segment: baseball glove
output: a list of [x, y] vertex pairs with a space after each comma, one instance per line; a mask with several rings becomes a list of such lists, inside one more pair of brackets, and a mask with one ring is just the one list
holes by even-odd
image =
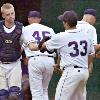
[[43, 40], [39, 43], [38, 47], [40, 51], [40, 52], [44, 53], [46, 51], [50, 54], [54, 53], [56, 50], [48, 51], [50, 50], [44, 49], [42, 47], [43, 43], [50, 39], [50, 37], [47, 37], [43, 38]]
[[40, 43], [39, 42], [38, 48], [41, 49], [42, 45], [44, 45], [42, 44], [51, 38], [49, 37], [45, 37], [45, 39], [44, 37]]

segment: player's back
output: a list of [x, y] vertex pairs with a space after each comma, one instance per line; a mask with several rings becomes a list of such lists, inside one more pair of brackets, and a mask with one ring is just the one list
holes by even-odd
[[83, 34], [83, 31], [75, 31], [77, 32], [73, 31], [64, 31], [66, 32], [59, 33], [58, 39], [60, 36], [60, 42], [59, 40], [60, 46], [60, 53], [62, 58], [61, 59], [61, 66], [72, 65], [77, 65], [83, 67], [89, 67], [87, 65], [88, 56], [91, 50], [91, 41], [87, 36], [86, 34]]
[[84, 31], [84, 33], [86, 33], [88, 37], [92, 40], [93, 45], [96, 45], [97, 43], [97, 36], [95, 27], [84, 21], [78, 21], [77, 26], [77, 27], [80, 31]]
[[[34, 37], [37, 43], [41, 43], [40, 42], [44, 37], [49, 36], [47, 37], [51, 37], [55, 34], [53, 30], [53, 29], [41, 24], [35, 23], [32, 24], [25, 27], [25, 31], [27, 38], [31, 39], [31, 37]], [[30, 48], [25, 48], [25, 51], [27, 56], [40, 55], [52, 55], [54, 54], [49, 54], [46, 52], [42, 53], [39, 51], [32, 51], [28, 49]]]
[[27, 29], [28, 34], [31, 34], [34, 38], [35, 36], [35, 38], [37, 41], [38, 42], [42, 40], [44, 36], [51, 36], [55, 34], [52, 28], [46, 26], [41, 24], [35, 23], [32, 24], [25, 27], [26, 31]]

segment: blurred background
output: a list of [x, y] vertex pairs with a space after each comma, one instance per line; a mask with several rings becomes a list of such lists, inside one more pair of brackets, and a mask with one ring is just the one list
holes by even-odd
[[[21, 22], [25, 25], [27, 25], [27, 16], [29, 11], [32, 10], [36, 10], [41, 12], [42, 16], [42, 21], [41, 23], [50, 27], [53, 28], [56, 33], [61, 32], [59, 31], [64, 31], [63, 26], [61, 22], [57, 20], [57, 16], [59, 16], [61, 14], [66, 10], [74, 10], [78, 13], [79, 17], [79, 20], [83, 19], [82, 18], [83, 13], [86, 8], [92, 8], [96, 9], [98, 13], [97, 14], [97, 21], [95, 25], [96, 29], [97, 29], [98, 43], [100, 43], [100, 0], [0, 0], [0, 6], [1, 8], [2, 4], [8, 2], [13, 4], [15, 8], [16, 14], [16, 20], [17, 20]], [[100, 59], [95, 59], [94, 64], [94, 69], [92, 74], [91, 74], [87, 84], [87, 100], [100, 100]], [[61, 75], [59, 72], [54, 72], [52, 79], [49, 86], [49, 94], [50, 100], [54, 100], [55, 91], [57, 83]], [[0, 12], [0, 20], [2, 19], [1, 14]]]

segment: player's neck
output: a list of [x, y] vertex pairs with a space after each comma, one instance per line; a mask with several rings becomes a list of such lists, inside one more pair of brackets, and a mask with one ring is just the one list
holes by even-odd
[[12, 28], [13, 27], [15, 23], [13, 22], [14, 23], [9, 23], [5, 21], [4, 23], [5, 27], [10, 28]]
[[66, 30], [71, 30], [76, 29], [76, 26], [72, 27], [68, 27], [64, 29]]

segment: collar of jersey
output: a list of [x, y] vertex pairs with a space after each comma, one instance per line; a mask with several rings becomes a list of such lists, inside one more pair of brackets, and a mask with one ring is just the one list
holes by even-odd
[[74, 30], [65, 30], [65, 32], [72, 33], [77, 33], [79, 31], [76, 29], [72, 29]]
[[83, 21], [78, 21], [79, 24], [87, 24], [88, 22], [81, 20]]

